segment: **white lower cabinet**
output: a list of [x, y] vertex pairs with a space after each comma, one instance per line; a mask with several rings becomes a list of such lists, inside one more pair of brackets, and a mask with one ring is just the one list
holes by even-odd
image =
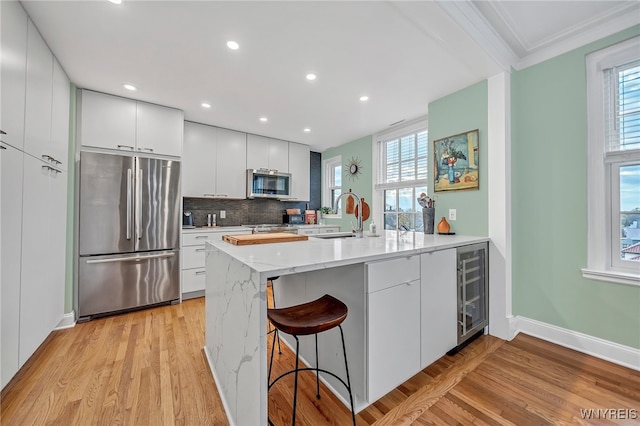
[[210, 241], [221, 240], [223, 235], [230, 234], [250, 234], [252, 230], [246, 229], [227, 229], [215, 228], [201, 231], [191, 231], [183, 232], [181, 253], [182, 259], [181, 265], [182, 271], [182, 298], [185, 299], [202, 296], [205, 288], [205, 263], [206, 259], [205, 254], [205, 242]]
[[371, 404], [420, 371], [420, 260], [417, 256], [367, 264], [367, 315], [366, 320], [367, 344], [367, 400]]
[[19, 359], [21, 365], [27, 360], [58, 324], [64, 315], [66, 228], [66, 197], [67, 185], [66, 172], [56, 171], [46, 163], [28, 155], [24, 155], [23, 213], [20, 300], [20, 332]]
[[302, 227], [298, 227], [297, 233], [301, 235], [312, 235], [328, 233], [340, 232], [340, 226], [328, 226], [326, 227], [322, 226], [320, 227], [308, 227], [310, 228]]
[[19, 357], [20, 290], [21, 273], [20, 260], [21, 252], [22, 194], [23, 152], [4, 143], [0, 143], [0, 171], [1, 193], [0, 204], [1, 211], [0, 222], [0, 266], [0, 310], [0, 323], [1, 327], [0, 344], [0, 387], [4, 387], [20, 368]]
[[420, 255], [421, 267], [421, 297], [420, 301], [421, 307], [421, 370], [437, 360], [457, 345], [457, 318], [456, 249], [449, 249]]

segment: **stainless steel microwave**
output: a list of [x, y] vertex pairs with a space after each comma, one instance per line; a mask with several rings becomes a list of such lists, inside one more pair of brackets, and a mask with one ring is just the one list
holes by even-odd
[[247, 169], [247, 198], [266, 198], [285, 199], [291, 197], [291, 174], [287, 173], [282, 173], [275, 170], [265, 169]]

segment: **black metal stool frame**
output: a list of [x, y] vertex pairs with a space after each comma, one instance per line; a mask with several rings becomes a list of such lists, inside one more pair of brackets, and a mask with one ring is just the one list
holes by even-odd
[[[330, 371], [319, 368], [318, 353], [318, 333], [314, 334], [315, 340], [316, 368], [312, 367], [299, 368], [299, 340], [297, 335], [291, 334], [296, 339], [296, 360], [295, 369], [285, 372], [270, 382], [275, 346], [275, 338], [272, 344], [271, 357], [268, 372], [268, 392], [273, 385], [281, 379], [290, 374], [295, 374], [294, 385], [293, 413], [292, 418], [292, 425], [295, 425], [296, 416], [298, 373], [301, 371], [316, 371], [316, 376], [317, 392], [316, 396], [318, 400], [320, 397], [319, 372], [328, 374], [336, 378], [344, 385], [348, 392], [350, 402], [353, 425], [356, 426], [356, 422], [353, 399], [350, 381], [344, 336], [343, 330], [341, 324], [338, 326], [340, 330], [347, 381], [346, 383], [341, 377]], [[270, 425], [275, 426], [272, 421], [268, 419]]]

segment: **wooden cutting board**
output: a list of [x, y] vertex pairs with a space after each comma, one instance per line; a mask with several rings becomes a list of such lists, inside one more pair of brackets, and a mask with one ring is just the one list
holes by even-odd
[[272, 233], [250, 234], [225, 235], [221, 238], [225, 241], [235, 245], [242, 245], [263, 244], [284, 242], [301, 241], [308, 240], [308, 235], [300, 235], [282, 232], [283, 233]]

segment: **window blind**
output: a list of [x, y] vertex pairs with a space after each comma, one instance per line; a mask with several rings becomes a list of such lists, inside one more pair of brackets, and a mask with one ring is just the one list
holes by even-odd
[[607, 153], [640, 149], [640, 59], [623, 65], [610, 68], [604, 70], [605, 84], [605, 148]]

